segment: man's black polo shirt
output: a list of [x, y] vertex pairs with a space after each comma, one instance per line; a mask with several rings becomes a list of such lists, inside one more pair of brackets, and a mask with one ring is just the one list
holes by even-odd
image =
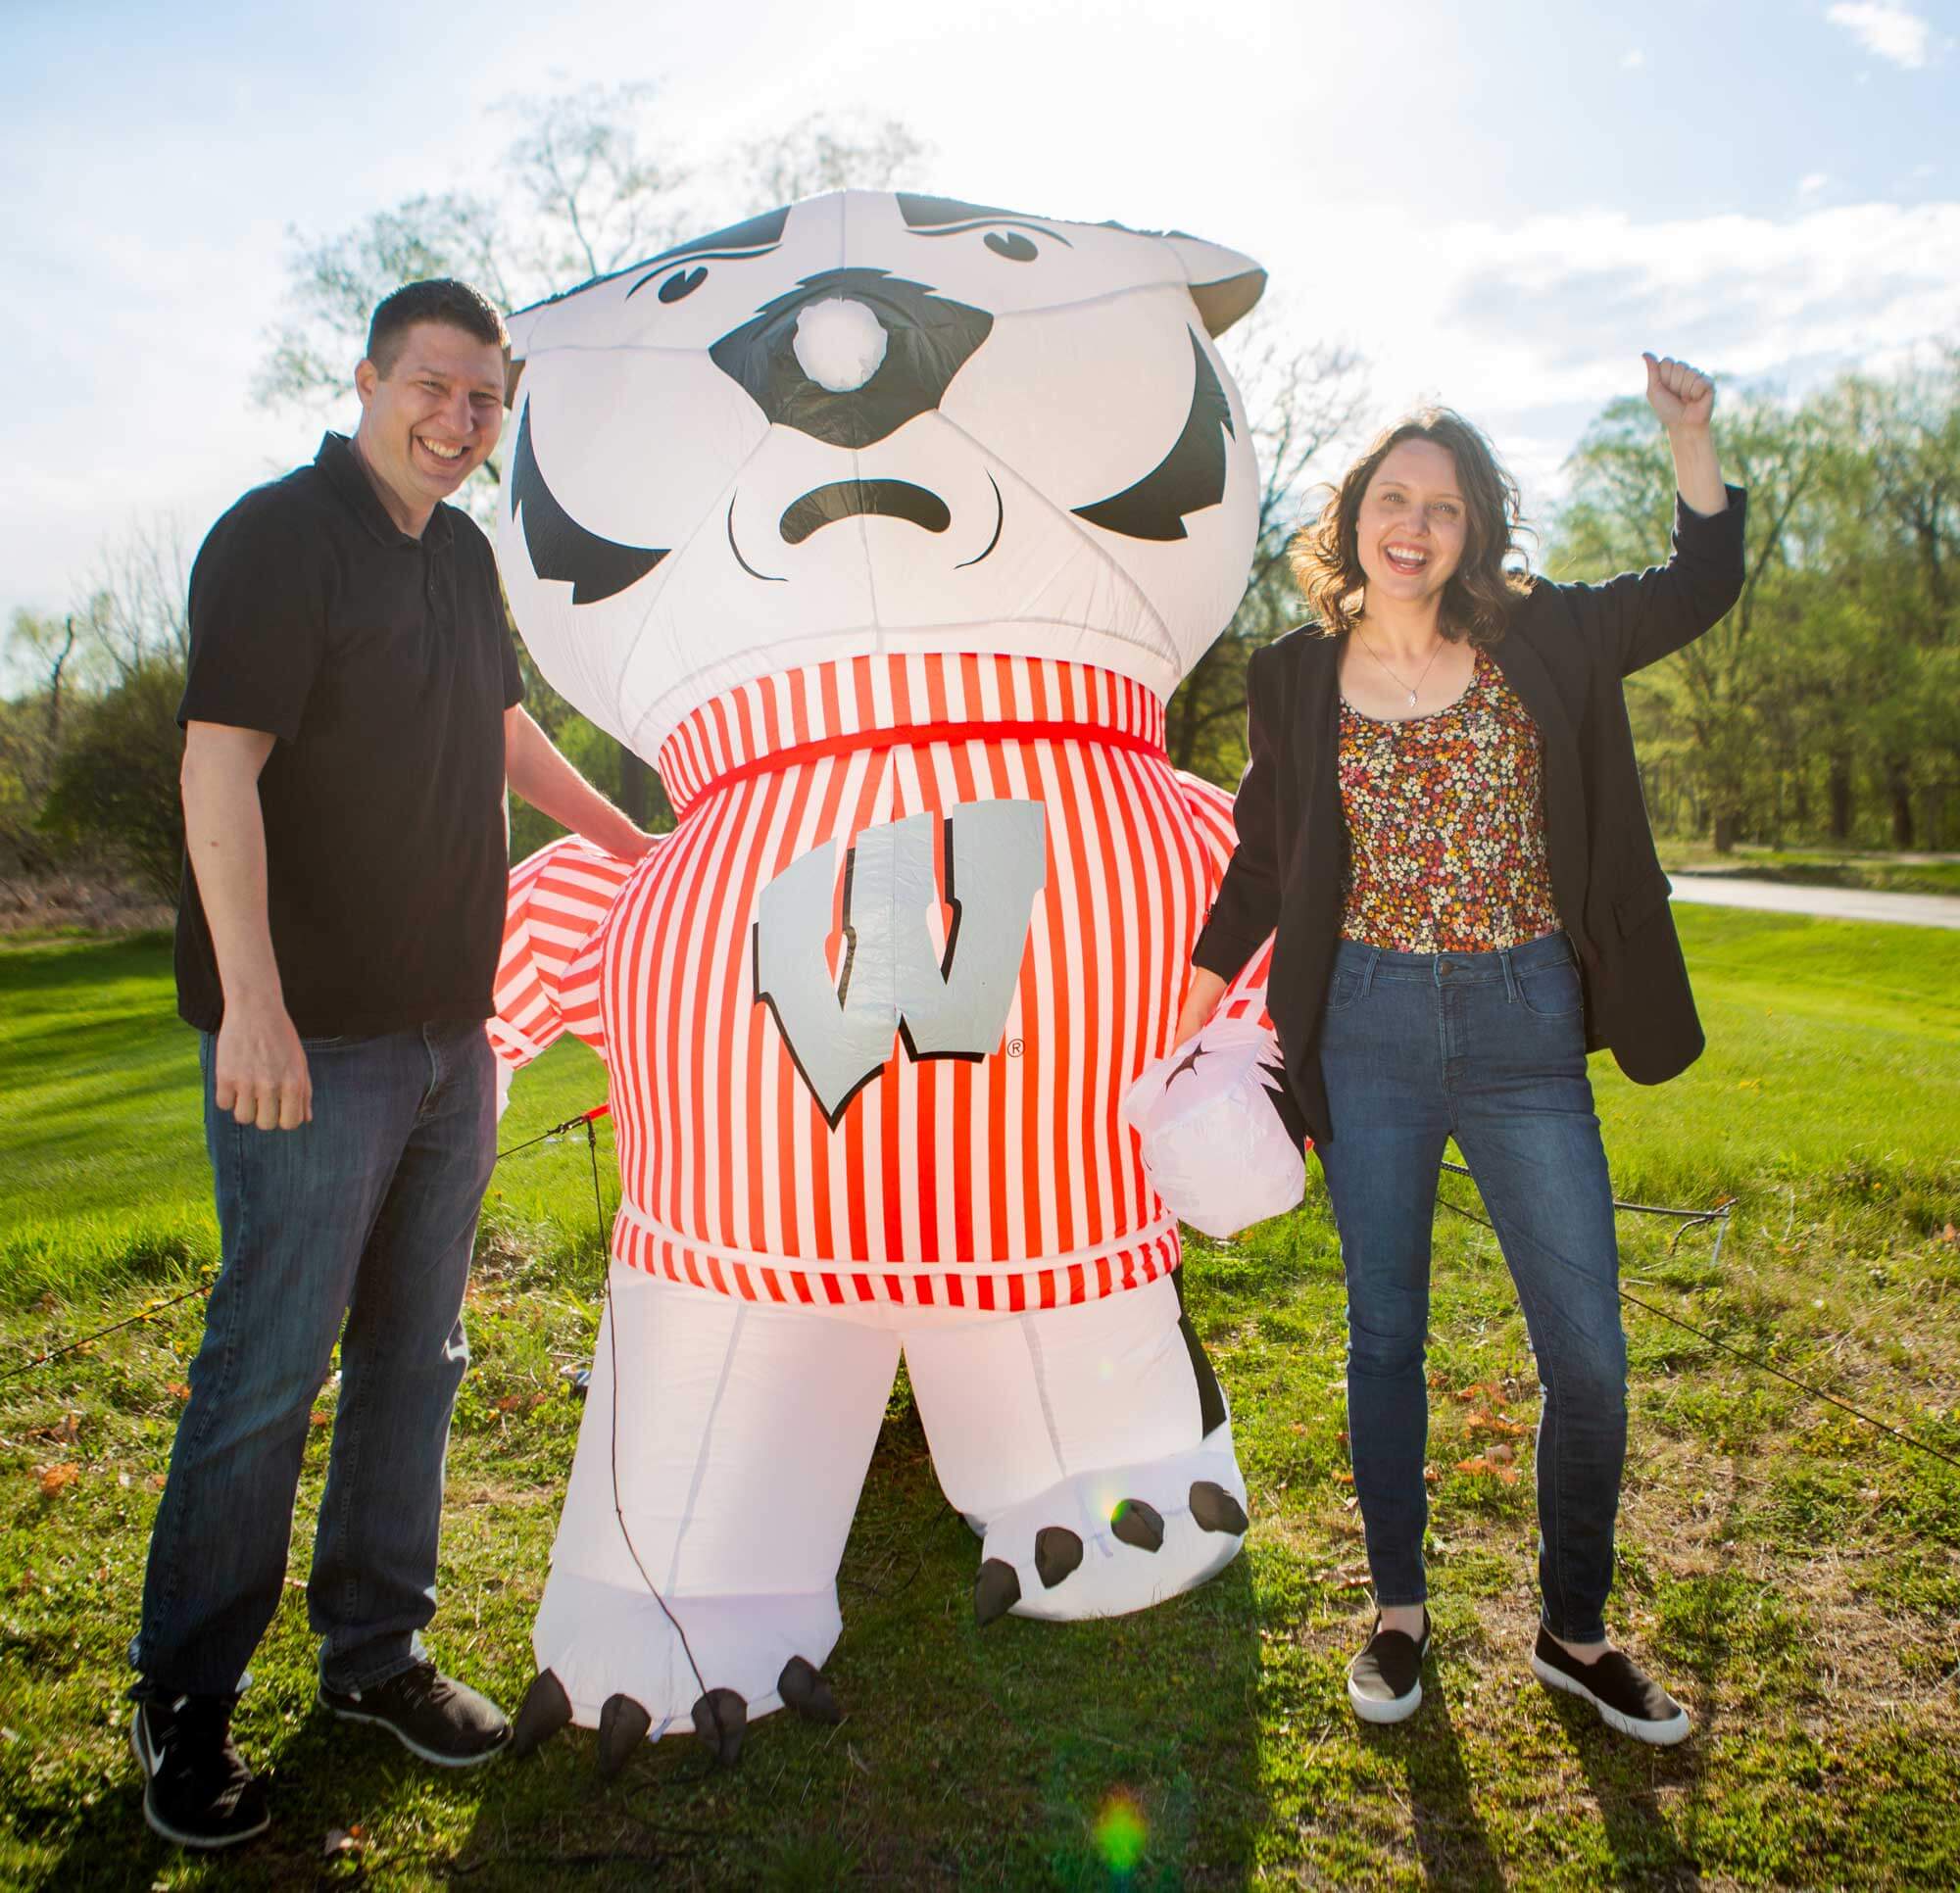
[[[269, 732], [278, 739], [259, 780], [267, 838], [270, 928], [287, 1010], [302, 1037], [372, 1035], [420, 1023], [487, 1018], [500, 946], [508, 872], [503, 711], [523, 696], [489, 543], [465, 512], [438, 504], [419, 541], [393, 524], [345, 437], [327, 433], [314, 463], [247, 494], [210, 531], [191, 572], [189, 678], [177, 717]], [[223, 1004], [210, 935], [193, 874], [184, 874], [175, 943], [179, 1012], [192, 1025], [215, 1032]]]

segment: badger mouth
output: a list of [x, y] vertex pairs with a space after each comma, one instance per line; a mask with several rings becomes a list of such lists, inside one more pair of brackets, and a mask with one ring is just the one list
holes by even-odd
[[779, 524], [780, 537], [790, 546], [799, 546], [826, 525], [857, 516], [881, 516], [901, 518], [938, 535], [951, 525], [950, 510], [937, 494], [906, 480], [882, 479], [835, 481], [804, 494], [783, 511]]

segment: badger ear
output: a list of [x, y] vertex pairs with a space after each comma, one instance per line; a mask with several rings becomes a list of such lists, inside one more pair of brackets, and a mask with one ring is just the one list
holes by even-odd
[[514, 412], [517, 390], [539, 316], [559, 298], [553, 298], [523, 308], [506, 316], [505, 325], [509, 340], [506, 364], [505, 406]]
[[1266, 272], [1253, 260], [1237, 251], [1177, 232], [1168, 232], [1163, 239], [1182, 262], [1191, 293], [1209, 335], [1217, 337], [1252, 309], [1259, 299], [1267, 282]]

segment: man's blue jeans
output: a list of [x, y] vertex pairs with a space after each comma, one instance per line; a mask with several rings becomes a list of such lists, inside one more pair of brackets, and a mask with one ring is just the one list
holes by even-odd
[[455, 1395], [468, 1359], [460, 1313], [481, 1199], [495, 1157], [494, 1061], [481, 1024], [432, 1026], [368, 1038], [303, 1041], [313, 1081], [314, 1120], [295, 1132], [242, 1127], [214, 1104], [214, 1040], [202, 1041], [206, 1129], [223, 1253], [151, 1539], [140, 1630], [128, 1653], [147, 1695], [235, 1692], [281, 1597], [296, 1491], [314, 1405], [339, 1340], [341, 1383], [307, 1596], [326, 1684], [340, 1690], [369, 1687], [414, 1665], [433, 1608], [446, 1441]]
[[1617, 1294], [1618, 1263], [1610, 1182], [1586, 1065], [1580, 979], [1568, 939], [1559, 934], [1510, 950], [1419, 956], [1341, 942], [1328, 994], [1320, 1054], [1330, 1104], [1331, 1137], [1318, 1148], [1342, 1243], [1348, 1297], [1348, 1426], [1352, 1466], [1379, 1605], [1423, 1602], [1427, 1408], [1425, 1362], [1432, 1227], [1439, 1164], [1453, 1135], [1495, 1227], [1530, 1332], [1544, 1393], [1537, 1455], [1543, 1621], [1553, 1635], [1578, 1643], [1602, 1638], [1626, 1435], [1626, 1354]]

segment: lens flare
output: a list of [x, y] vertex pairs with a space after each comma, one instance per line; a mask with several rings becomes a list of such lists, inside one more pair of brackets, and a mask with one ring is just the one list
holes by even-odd
[[1094, 1829], [1095, 1846], [1103, 1863], [1115, 1874], [1126, 1875], [1133, 1871], [1143, 1856], [1148, 1841], [1148, 1825], [1135, 1800], [1126, 1792], [1119, 1790], [1110, 1796], [1098, 1815]]

